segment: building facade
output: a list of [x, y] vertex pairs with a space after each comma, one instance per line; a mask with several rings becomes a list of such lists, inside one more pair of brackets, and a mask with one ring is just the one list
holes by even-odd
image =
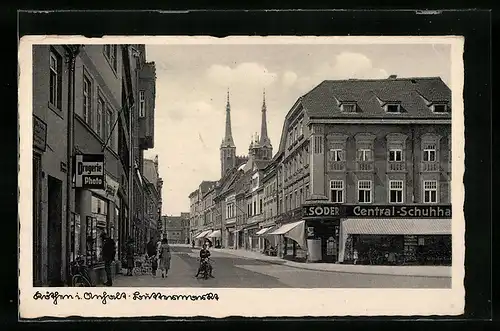
[[[326, 81], [298, 100], [286, 117], [280, 148], [283, 155], [282, 174], [284, 210], [281, 216], [281, 228], [272, 233], [283, 238], [282, 256], [301, 260], [331, 262], [352, 262], [355, 249], [361, 263], [379, 264], [384, 263], [449, 263], [451, 259], [451, 211], [450, 202], [451, 142], [451, 90], [438, 78], [398, 79], [392, 76], [385, 80], [364, 80]], [[384, 210], [378, 214], [372, 210]]]
[[162, 216], [162, 230], [163, 238], [166, 238], [170, 244], [185, 244], [189, 243], [190, 230], [189, 229], [190, 220], [189, 213], [181, 213], [181, 216]]
[[163, 183], [162, 179], [160, 178], [158, 168], [159, 166], [158, 155], [153, 160], [149, 159], [144, 159], [143, 172], [144, 173], [143, 180], [145, 197], [144, 201], [145, 207], [145, 220], [147, 224], [146, 235], [147, 238], [160, 238], [162, 227], [160, 220], [162, 204], [161, 195]]
[[[129, 214], [136, 209], [130, 198], [131, 153], [134, 149], [134, 133], [130, 128], [135, 121], [132, 115], [137, 112], [133, 106], [138, 92], [132, 78], [140, 69], [134, 63], [145, 63], [145, 48], [141, 45], [38, 45], [33, 47], [33, 106], [34, 124], [33, 183], [34, 187], [33, 204], [34, 208], [33, 227], [33, 276], [35, 285], [60, 286], [69, 282], [69, 262], [83, 255], [95, 281], [99, 282], [103, 278], [102, 244], [101, 234], [106, 233], [120, 246], [130, 232]], [[100, 173], [97, 179], [82, 183], [75, 178], [81, 177], [81, 160], [86, 157], [95, 158], [94, 169]]]

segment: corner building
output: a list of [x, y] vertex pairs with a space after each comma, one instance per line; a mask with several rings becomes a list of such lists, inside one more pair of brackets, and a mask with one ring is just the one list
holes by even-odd
[[451, 262], [451, 208], [450, 204], [451, 156], [451, 91], [440, 78], [399, 78], [393, 76], [382, 80], [355, 80], [325, 81], [298, 100], [286, 116], [279, 150], [276, 158], [284, 160], [276, 173], [281, 189], [278, 193], [279, 228], [270, 233], [280, 237], [280, 253], [282, 257], [313, 262], [350, 263], [354, 257], [354, 250], [358, 253], [357, 263], [376, 264], [447, 264]]

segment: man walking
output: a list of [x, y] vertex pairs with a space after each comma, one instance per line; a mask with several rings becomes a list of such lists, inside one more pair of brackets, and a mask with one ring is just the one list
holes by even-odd
[[116, 253], [116, 249], [114, 240], [109, 237], [106, 233], [103, 233], [101, 237], [102, 237], [103, 243], [103, 251], [102, 249], [103, 259], [105, 264], [105, 268], [106, 276], [107, 280], [105, 284], [107, 286], [112, 286], [112, 282], [111, 263], [114, 261]]

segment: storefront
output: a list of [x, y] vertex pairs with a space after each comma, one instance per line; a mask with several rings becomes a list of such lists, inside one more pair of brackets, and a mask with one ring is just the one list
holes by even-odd
[[225, 229], [226, 233], [224, 242], [224, 246], [227, 248], [231, 248], [235, 249], [236, 239], [236, 234], [234, 224], [232, 225], [227, 225], [226, 223], [226, 227]]
[[259, 244], [259, 251], [263, 252], [267, 252], [271, 247], [275, 247], [276, 245], [275, 238], [274, 236], [270, 236], [269, 233], [276, 229], [272, 226], [267, 226], [269, 227], [261, 227], [256, 233], [257, 238], [258, 236]]
[[274, 236], [275, 236], [278, 243], [277, 248], [278, 256], [287, 259], [299, 261], [305, 261], [307, 257], [307, 248], [305, 232], [305, 221], [304, 220], [284, 224], [268, 234]]
[[216, 248], [221, 248], [221, 230], [216, 230], [212, 232], [206, 237], [212, 242], [212, 245]]
[[202, 246], [207, 242], [211, 245], [212, 245], [212, 241], [208, 237], [208, 235], [212, 233], [212, 230], [204, 230], [195, 237], [196, 243], [197, 241], [198, 246]]
[[440, 219], [387, 219], [383, 219], [345, 219], [342, 224], [345, 242], [345, 252], [343, 258], [344, 263], [353, 263], [355, 250], [358, 258], [356, 263], [360, 264], [383, 265], [451, 265], [451, 219], [444, 218]]

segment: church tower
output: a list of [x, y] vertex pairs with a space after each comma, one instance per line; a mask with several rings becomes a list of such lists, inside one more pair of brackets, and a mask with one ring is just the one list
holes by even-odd
[[266, 114], [267, 110], [265, 96], [265, 89], [263, 95], [263, 101], [261, 113], [262, 118], [261, 121], [261, 131], [259, 143], [259, 159], [266, 160], [272, 160], [272, 145], [270, 140], [268, 136], [267, 127], [267, 121]]
[[221, 173], [221, 177], [230, 169], [236, 166], [236, 147], [232, 136], [231, 123], [230, 110], [229, 89], [227, 93], [226, 116], [225, 135], [222, 141], [220, 148]]

